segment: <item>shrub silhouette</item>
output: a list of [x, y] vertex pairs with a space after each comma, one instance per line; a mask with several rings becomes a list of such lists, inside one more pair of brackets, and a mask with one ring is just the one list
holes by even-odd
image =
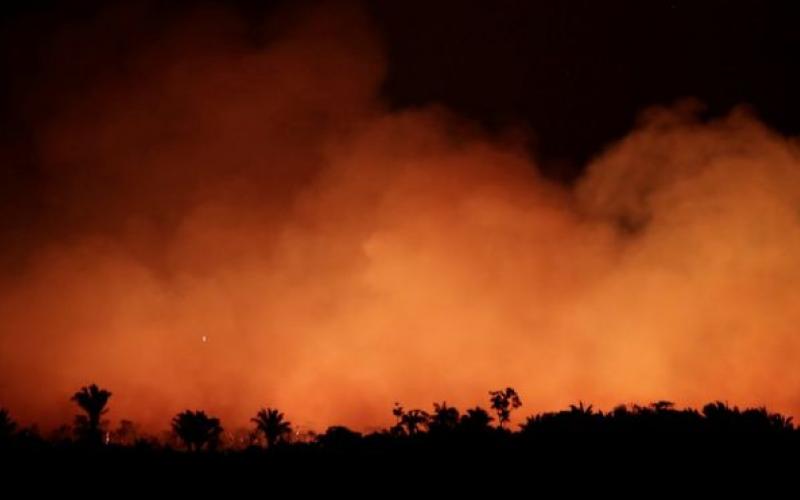
[[256, 424], [256, 432], [263, 434], [268, 448], [272, 448], [277, 444], [286, 440], [288, 436], [291, 436], [292, 431], [291, 422], [284, 420], [284, 415], [276, 409], [268, 408], [262, 408], [251, 421]]
[[86, 414], [75, 416], [75, 432], [78, 439], [84, 442], [95, 445], [102, 443], [103, 435], [103, 423], [100, 418], [108, 412], [107, 404], [112, 394], [111, 392], [100, 388], [95, 384], [83, 387], [72, 396], [71, 401], [75, 402]]
[[199, 451], [205, 448], [212, 451], [215, 450], [219, 443], [219, 438], [223, 430], [220, 424], [220, 419], [207, 416], [204, 411], [193, 411], [187, 410], [173, 417], [172, 424], [172, 429], [177, 436], [184, 444], [189, 451]]

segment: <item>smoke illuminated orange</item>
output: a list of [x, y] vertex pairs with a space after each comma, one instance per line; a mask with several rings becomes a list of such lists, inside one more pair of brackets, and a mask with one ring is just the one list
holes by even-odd
[[93, 85], [44, 121], [37, 146], [45, 172], [45, 195], [58, 223], [32, 228], [7, 246], [22, 249], [26, 263], [1, 278], [0, 399], [20, 420], [56, 425], [75, 413], [68, 398], [80, 386], [93, 381], [112, 391], [110, 419], [130, 418], [154, 430], [165, 428], [171, 416], [186, 408], [204, 408], [230, 426], [244, 425], [261, 405], [277, 406], [298, 426], [320, 428], [340, 422], [361, 429], [390, 422], [393, 401], [427, 408], [434, 399], [462, 406], [486, 403], [488, 390], [511, 385], [522, 395], [525, 413], [557, 408], [580, 399], [603, 407], [622, 402], [667, 399], [694, 406], [718, 398], [795, 414], [800, 410], [800, 374], [792, 366], [800, 354], [800, 152], [797, 139], [777, 135], [743, 109], [710, 123], [697, 119], [691, 105], [646, 112], [637, 128], [587, 165], [586, 174], [570, 187], [547, 181], [521, 144], [486, 132], [441, 108], [390, 111], [378, 93], [384, 66], [379, 41], [360, 12], [318, 10], [296, 17], [263, 48], [244, 43], [244, 28], [219, 13], [194, 17], [173, 27], [152, 47], [133, 54], [121, 72]]

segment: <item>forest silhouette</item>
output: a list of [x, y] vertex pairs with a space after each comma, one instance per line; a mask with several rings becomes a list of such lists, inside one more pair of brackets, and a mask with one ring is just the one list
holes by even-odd
[[793, 424], [792, 418], [760, 407], [740, 409], [718, 400], [699, 408], [677, 408], [672, 401], [661, 400], [645, 405], [620, 405], [606, 412], [580, 401], [561, 410], [524, 416], [522, 397], [511, 387], [488, 391], [486, 408], [480, 405], [462, 410], [443, 401], [433, 403], [430, 409], [407, 408], [398, 402], [386, 410], [394, 416], [393, 425], [366, 433], [335, 424], [318, 433], [294, 427], [289, 417], [273, 406], [258, 408], [248, 423], [225, 422], [201, 409], [187, 409], [175, 415], [162, 435], [149, 434], [133, 421], [122, 418], [114, 427], [107, 418], [113, 405], [112, 392], [92, 383], [77, 390], [70, 399], [78, 411], [73, 421], [48, 432], [16, 422], [10, 409], [0, 408], [0, 460], [8, 477], [18, 480], [27, 474], [52, 478], [55, 485], [81, 484], [72, 480], [88, 473], [97, 492], [103, 491], [100, 483], [119, 484], [170, 484], [185, 489], [203, 490], [211, 484], [247, 489], [260, 484], [291, 484], [298, 488], [367, 487], [369, 483], [402, 486], [410, 491], [435, 485], [448, 488], [459, 485], [469, 491], [472, 485], [486, 485], [492, 488], [515, 488], [520, 478], [533, 477], [555, 481], [560, 477], [578, 478], [584, 485], [601, 476], [677, 485], [674, 481], [726, 482], [732, 477], [794, 478], [800, 445], [800, 429]]
[[620, 405], [609, 411], [596, 410], [593, 405], [580, 402], [560, 411], [532, 414], [513, 427], [510, 417], [523, 406], [521, 396], [511, 387], [489, 391], [488, 408], [477, 406], [462, 411], [444, 401], [433, 403], [430, 411], [419, 408], [407, 409], [397, 402], [391, 410], [396, 422], [390, 427], [366, 434], [338, 425], [328, 427], [324, 432], [298, 431], [281, 411], [272, 407], [264, 407], [256, 411], [247, 429], [227, 431], [220, 419], [201, 410], [185, 410], [174, 416], [170, 423], [170, 430], [160, 436], [144, 433], [133, 421], [122, 419], [114, 429], [104, 417], [109, 411], [112, 392], [95, 384], [79, 388], [70, 399], [80, 411], [75, 417], [73, 425], [64, 425], [44, 435], [36, 426], [20, 426], [9, 409], [0, 408], [0, 446], [5, 457], [18, 455], [67, 457], [73, 455], [123, 454], [128, 458], [135, 456], [199, 457], [204, 456], [291, 457], [295, 460], [323, 456], [327, 454], [378, 457], [390, 460], [412, 453], [423, 456], [432, 452], [459, 453], [468, 450], [499, 454], [523, 454], [530, 449], [547, 449], [577, 443], [636, 443], [643, 440], [664, 445], [679, 443], [701, 446], [726, 442], [754, 442], [786, 443], [796, 449], [800, 436], [800, 429], [794, 425], [792, 418], [760, 407], [742, 409], [720, 401], [711, 402], [700, 408], [677, 408], [673, 402], [662, 400], [646, 405]]
[[287, 487], [304, 493], [364, 490], [381, 497], [391, 490], [474, 494], [474, 488], [489, 488], [498, 495], [547, 483], [570, 489], [593, 489], [602, 482], [629, 486], [641, 483], [684, 492], [700, 483], [717, 487], [770, 478], [768, 485], [794, 481], [797, 470], [800, 430], [790, 417], [759, 407], [742, 409], [717, 400], [699, 408], [678, 408], [672, 401], [660, 400], [644, 405], [620, 405], [606, 412], [580, 401], [562, 410], [523, 416], [523, 399], [511, 386], [487, 392], [486, 407], [480, 405], [462, 410], [444, 401], [434, 402], [430, 409], [407, 408], [398, 402], [390, 409], [395, 421], [385, 428], [366, 433], [335, 424], [318, 433], [298, 429], [280, 409], [268, 406], [256, 409], [251, 420], [240, 427], [199, 409], [186, 409], [173, 416], [162, 435], [149, 434], [133, 421], [122, 418], [112, 427], [107, 417], [113, 410], [112, 392], [93, 383], [77, 390], [70, 399], [77, 411], [72, 423], [48, 432], [16, 422], [10, 409], [0, 408], [0, 463], [8, 484], [18, 480], [26, 492], [42, 479], [60, 492], [75, 487], [76, 493], [94, 495], [130, 487], [165, 493], [164, 486], [174, 487], [184, 495], [222, 486], [229, 497], [240, 491], [281, 491]]

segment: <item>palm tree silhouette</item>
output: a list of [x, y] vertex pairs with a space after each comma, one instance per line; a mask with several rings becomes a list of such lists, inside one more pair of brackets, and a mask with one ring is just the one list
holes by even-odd
[[574, 415], [586, 416], [590, 416], [594, 415], [593, 405], [591, 403], [587, 406], [584, 405], [583, 401], [579, 401], [579, 405], [569, 404], [570, 412]]
[[93, 444], [98, 444], [102, 442], [102, 426], [101, 417], [108, 412], [107, 404], [112, 394], [111, 392], [100, 388], [95, 384], [83, 387], [72, 396], [71, 401], [75, 402], [85, 413], [85, 415], [77, 415], [75, 419], [76, 433], [80, 439]]
[[417, 409], [412, 409], [403, 414], [401, 420], [401, 424], [409, 435], [415, 435], [421, 431], [421, 427], [428, 425], [430, 417], [428, 413], [423, 410]]
[[272, 447], [286, 439], [286, 436], [291, 435], [292, 431], [291, 422], [284, 420], [284, 415], [276, 409], [268, 408], [262, 408], [251, 421], [256, 424], [256, 432], [261, 432], [264, 436], [266, 440], [268, 449]]
[[434, 405], [434, 412], [430, 419], [429, 426], [429, 430], [432, 432], [448, 432], [453, 430], [458, 426], [460, 415], [458, 409], [452, 406], [448, 406], [446, 402], [432, 404]]
[[174, 417], [171, 424], [173, 430], [189, 451], [198, 451], [206, 447], [210, 450], [215, 449], [219, 441], [219, 437], [223, 431], [218, 418], [208, 417], [203, 410], [193, 411], [187, 410]]
[[392, 411], [397, 420], [396, 425], [391, 428], [390, 432], [396, 435], [415, 435], [421, 431], [421, 427], [430, 425], [430, 415], [422, 409], [414, 409], [406, 411], [400, 404], [396, 402]]

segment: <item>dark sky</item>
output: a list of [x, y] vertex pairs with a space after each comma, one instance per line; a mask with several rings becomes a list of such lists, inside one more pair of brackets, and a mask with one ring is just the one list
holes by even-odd
[[[512, 124], [526, 124], [535, 134], [534, 150], [552, 177], [574, 178], [584, 162], [612, 140], [625, 135], [642, 109], [653, 104], [668, 104], [681, 97], [695, 97], [706, 103], [710, 115], [722, 114], [736, 104], [748, 104], [770, 125], [790, 135], [800, 131], [800, 29], [800, 4], [794, 2], [730, 1], [660, 1], [635, 2], [474, 0], [386, 0], [367, 3], [385, 41], [389, 62], [384, 94], [395, 107], [404, 107], [439, 102], [492, 128]], [[31, 107], [44, 110], [55, 103], [29, 103], [24, 97], [48, 75], [47, 62], [40, 57], [41, 49], [60, 26], [90, 21], [108, 1], [3, 1], [0, 28], [2, 48], [2, 143], [18, 152], [30, 133], [26, 128]], [[147, 38], [149, 29], [181, 11], [189, 2], [154, 2], [152, 26], [132, 26], [100, 60], [88, 60], [80, 54], [57, 62], [73, 76], [62, 83], [77, 86], [99, 66], [113, 64], [114, 50], [124, 52]], [[231, 1], [256, 25], [281, 2]], [[11, 179], [19, 180], [19, 167]]]
[[416, 1], [384, 2], [376, 11], [389, 41], [391, 66], [386, 91], [399, 106], [437, 100], [489, 124], [524, 119], [539, 137], [538, 152], [547, 159], [580, 163], [612, 139], [624, 135], [641, 108], [687, 96], [700, 98], [712, 113], [720, 113], [739, 103], [749, 103], [767, 122], [788, 133], [800, 131], [800, 28], [800, 4], [740, 1], [544, 2], [533, 1], [433, 2]]

